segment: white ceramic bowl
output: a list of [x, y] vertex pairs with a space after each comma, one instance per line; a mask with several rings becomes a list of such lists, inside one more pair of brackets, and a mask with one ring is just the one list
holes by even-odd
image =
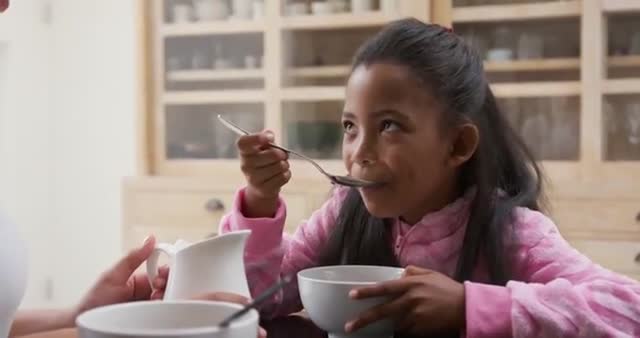
[[380, 282], [399, 278], [404, 270], [400, 268], [375, 266], [357, 266], [343, 265], [312, 268], [298, 272], [298, 283], [301, 300], [312, 321], [319, 327], [328, 332], [330, 338], [355, 337], [385, 338], [393, 336], [392, 322], [385, 320], [372, 324], [351, 334], [345, 334], [344, 329], [346, 322], [355, 318], [369, 308], [390, 300], [383, 297], [359, 300], [351, 300], [348, 295], [349, 291], [355, 288], [371, 285]]
[[242, 309], [240, 305], [221, 302], [195, 301], [145, 301], [107, 306], [88, 311], [78, 317], [76, 322], [80, 338], [142, 338], [152, 337], [175, 338], [253, 338], [257, 336], [259, 316], [257, 312], [253, 310], [230, 324], [228, 328], [218, 328], [217, 324], [233, 312]]

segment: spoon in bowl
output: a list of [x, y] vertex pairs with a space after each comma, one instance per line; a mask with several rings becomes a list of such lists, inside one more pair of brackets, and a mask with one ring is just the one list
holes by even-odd
[[[297, 152], [269, 142], [269, 146], [283, 151], [301, 158], [312, 164], [315, 168], [333, 183], [336, 184], [351, 187], [372, 187], [377, 185], [377, 183], [369, 181], [357, 179], [349, 176], [333, 175], [326, 172], [317, 162], [306, 156]], [[250, 133], [225, 119], [221, 115], [217, 115], [218, 118], [223, 125], [240, 136], [250, 135]]]
[[233, 320], [237, 319], [253, 309], [257, 309], [260, 304], [269, 298], [293, 279], [290, 275], [283, 277], [276, 283], [270, 287], [261, 294], [250, 303], [244, 306], [242, 309], [235, 312], [218, 324], [218, 326], [223, 327], [228, 327]]

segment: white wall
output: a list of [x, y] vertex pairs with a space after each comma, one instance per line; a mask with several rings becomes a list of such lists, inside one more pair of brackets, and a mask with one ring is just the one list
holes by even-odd
[[[121, 255], [120, 230], [121, 215], [120, 188], [121, 177], [134, 174], [135, 73], [135, 51], [134, 0], [52, 0], [51, 25], [42, 23], [43, 6], [48, 0], [13, 0], [9, 11], [0, 16], [0, 40], [9, 41], [8, 86], [5, 102], [0, 102], [0, 205], [21, 227], [30, 245], [31, 277], [25, 307], [53, 304], [67, 304], [76, 301], [102, 270]], [[44, 297], [47, 277], [53, 278], [53, 301], [48, 303]]]
[[46, 280], [52, 271], [50, 255], [47, 251], [49, 244], [49, 231], [52, 224], [50, 165], [51, 161], [50, 137], [50, 40], [49, 27], [42, 23], [39, 9], [40, 0], [12, 1], [11, 15], [6, 14], [0, 15], [0, 43], [6, 46], [6, 63], [2, 65], [6, 72], [5, 85], [0, 88], [3, 92], [0, 98], [0, 208], [13, 220], [18, 224], [31, 252], [29, 272], [30, 276], [25, 304], [34, 305], [41, 305], [45, 303], [44, 290]]
[[60, 303], [67, 303], [76, 300], [104, 268], [111, 265], [121, 254], [121, 177], [135, 173], [135, 49], [134, 0], [55, 0], [53, 8], [53, 105], [54, 117], [52, 121], [53, 172], [52, 205], [55, 215], [55, 238], [62, 244], [55, 279], [55, 296]]

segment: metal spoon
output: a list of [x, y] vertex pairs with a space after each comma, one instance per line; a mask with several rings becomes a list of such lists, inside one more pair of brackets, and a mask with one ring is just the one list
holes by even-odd
[[292, 276], [286, 276], [282, 278], [278, 282], [270, 287], [261, 294], [250, 303], [246, 305], [241, 309], [232, 314], [217, 325], [223, 327], [227, 327], [233, 320], [237, 319], [253, 309], [257, 309], [260, 304], [269, 298], [292, 280]]
[[[279, 149], [287, 153], [300, 157], [310, 163], [320, 172], [329, 179], [332, 183], [352, 187], [371, 187], [377, 185], [377, 183], [358, 179], [347, 176], [333, 175], [326, 172], [320, 165], [310, 158], [302, 154], [272, 143], [268, 144], [274, 148]], [[240, 136], [250, 135], [250, 133], [236, 125], [224, 119], [221, 115], [217, 115], [218, 118], [223, 125]]]

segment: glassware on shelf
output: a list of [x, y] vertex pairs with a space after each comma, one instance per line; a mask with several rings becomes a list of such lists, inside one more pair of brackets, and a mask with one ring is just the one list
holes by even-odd
[[569, 98], [565, 97], [550, 98], [551, 102], [551, 107], [549, 117], [549, 122], [550, 128], [548, 132], [547, 147], [547, 158], [554, 160], [566, 160], [575, 159], [578, 153], [579, 129], [579, 125], [575, 119], [580, 115], [571, 109]]
[[397, 14], [398, 10], [398, 6], [399, 4], [398, 0], [380, 0], [380, 9], [383, 13], [391, 15]]
[[351, 0], [351, 11], [355, 14], [359, 14], [374, 11], [375, 9], [373, 0]]
[[285, 9], [285, 14], [288, 16], [294, 16], [305, 15], [309, 14], [309, 8], [308, 3], [304, 2], [298, 2], [294, 3], [286, 4]]
[[625, 113], [625, 121], [624, 125], [626, 126], [626, 137], [628, 144], [635, 148], [640, 152], [640, 102], [634, 102], [628, 104]]
[[524, 119], [521, 128], [521, 134], [526, 143], [537, 160], [542, 160], [547, 158], [548, 151], [548, 147], [547, 143], [548, 139], [547, 131], [549, 130], [549, 122], [548, 111], [541, 109], [542, 105], [540, 100], [536, 100], [538, 104], [523, 105], [524, 110], [522, 115]]
[[258, 66], [258, 58], [252, 55], [246, 55], [244, 59], [244, 63], [245, 67], [250, 69], [257, 68]]
[[254, 0], [253, 3], [253, 19], [256, 20], [262, 19], [264, 16], [264, 10], [265, 12], [264, 5], [264, 1], [262, 0]]
[[487, 59], [491, 61], [507, 61], [513, 59], [513, 49], [512, 36], [511, 32], [509, 28], [505, 26], [501, 26], [495, 29], [494, 35], [494, 39], [492, 48], [487, 52]]
[[210, 68], [211, 66], [211, 62], [208, 56], [205, 52], [200, 49], [195, 49], [192, 56], [191, 64], [191, 68], [194, 69], [203, 69]]
[[632, 35], [629, 50], [629, 54], [638, 55], [640, 55], [640, 31], [639, 31]]
[[324, 1], [315, 1], [311, 3], [311, 10], [312, 14], [317, 15], [327, 15], [333, 13], [333, 7], [331, 3]]
[[191, 5], [184, 3], [175, 3], [172, 9], [173, 13], [172, 17], [173, 19], [173, 23], [179, 24], [182, 23], [187, 23], [192, 21], [194, 16], [193, 13], [194, 9]]
[[214, 52], [213, 65], [214, 69], [229, 69], [233, 67], [233, 65], [232, 60], [225, 58], [222, 52], [222, 47], [220, 43], [214, 45]]
[[349, 10], [349, 1], [347, 0], [328, 0], [328, 2], [331, 6], [334, 13], [341, 13], [348, 12]]
[[338, 123], [331, 121], [297, 121], [288, 123], [287, 134], [288, 142], [292, 148], [308, 154], [313, 157], [322, 158], [330, 158], [335, 156], [336, 151], [339, 147], [342, 131]]
[[228, 4], [226, 0], [194, 0], [195, 13], [198, 21], [205, 21], [226, 20], [229, 15], [229, 8]]
[[518, 42], [518, 46], [517, 53], [518, 59], [541, 59], [543, 56], [544, 44], [544, 40], [540, 35], [533, 33], [529, 33], [525, 32], [520, 35]]
[[168, 58], [166, 67], [168, 71], [177, 71], [183, 69], [183, 63], [181, 58], [176, 56], [173, 56]]
[[252, 0], [232, 0], [232, 4], [233, 14], [231, 18], [233, 19], [248, 20], [252, 18], [252, 10], [253, 4]]

